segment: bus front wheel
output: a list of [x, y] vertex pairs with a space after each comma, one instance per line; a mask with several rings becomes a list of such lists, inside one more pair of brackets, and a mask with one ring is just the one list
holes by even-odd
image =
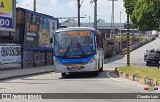
[[99, 70], [99, 72], [103, 72], [103, 59], [102, 61], [102, 66]]
[[63, 77], [66, 77], [67, 74], [65, 73], [61, 73], [62, 78]]
[[98, 71], [94, 71], [93, 74], [94, 76], [98, 76]]

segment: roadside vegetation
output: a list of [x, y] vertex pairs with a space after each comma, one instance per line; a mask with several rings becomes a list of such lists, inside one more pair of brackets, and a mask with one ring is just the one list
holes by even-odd
[[158, 69], [146, 67], [130, 66], [132, 67], [119, 67], [119, 71], [132, 75], [136, 75], [135, 74], [139, 76], [140, 77], [145, 78], [146, 77], [152, 79], [160, 80], [160, 69], [156, 68]]
[[124, 6], [127, 10], [127, 4], [129, 7], [129, 12], [130, 18], [133, 23], [134, 27], [135, 27], [142, 31], [146, 31], [155, 30], [160, 31], [159, 27], [160, 23], [160, 1], [158, 0], [123, 0], [124, 2]]
[[122, 38], [122, 41], [126, 41], [126, 36], [122, 35], [123, 36], [116, 36], [116, 42], [120, 42]]

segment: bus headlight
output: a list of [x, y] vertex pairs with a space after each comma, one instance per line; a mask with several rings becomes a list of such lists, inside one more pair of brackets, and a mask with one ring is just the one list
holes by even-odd
[[91, 59], [89, 63], [91, 63], [97, 60], [95, 59], [97, 58], [92, 58], [94, 59]]
[[57, 60], [55, 60], [56, 65], [57, 64], [59, 64], [61, 63]]

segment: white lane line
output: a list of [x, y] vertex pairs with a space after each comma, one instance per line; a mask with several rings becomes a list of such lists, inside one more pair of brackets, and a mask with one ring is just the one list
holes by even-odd
[[[138, 85], [134, 83], [125, 81], [125, 80], [116, 79], [111, 77], [109, 74], [109, 72], [107, 72], [108, 77], [112, 79], [113, 80], [121, 82], [132, 85], [142, 87], [144, 88], [146, 86], [142, 85]], [[139, 83], [138, 82], [138, 84], [139, 84]]]

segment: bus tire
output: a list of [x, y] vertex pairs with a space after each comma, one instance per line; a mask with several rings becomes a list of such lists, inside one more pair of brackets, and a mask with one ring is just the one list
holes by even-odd
[[66, 77], [67, 74], [65, 73], [61, 73], [62, 78], [63, 77]]
[[98, 71], [94, 71], [93, 74], [94, 76], [98, 76]]
[[103, 59], [102, 61], [102, 66], [99, 70], [99, 72], [103, 72]]

